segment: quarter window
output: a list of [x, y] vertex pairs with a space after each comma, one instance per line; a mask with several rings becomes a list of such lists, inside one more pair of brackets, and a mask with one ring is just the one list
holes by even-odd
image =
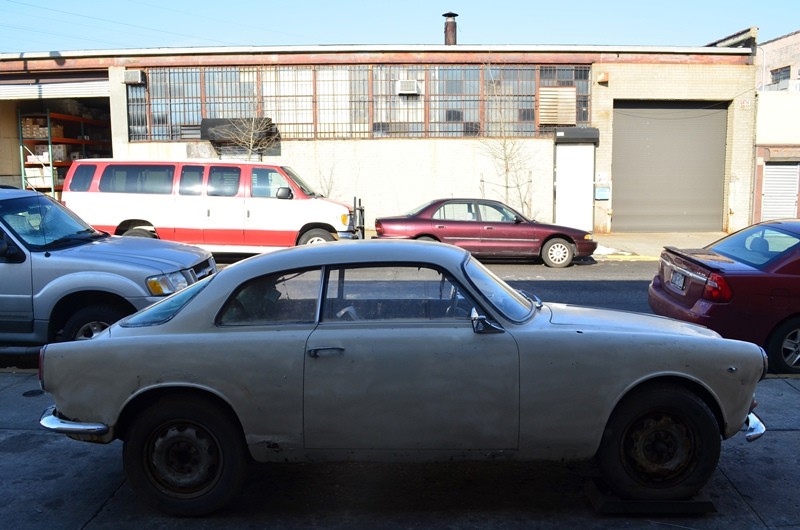
[[316, 321], [317, 305], [320, 289], [320, 269], [311, 269], [302, 271], [287, 272], [255, 278], [239, 287], [225, 304], [217, 320], [221, 326], [267, 325], [278, 323], [312, 323]]

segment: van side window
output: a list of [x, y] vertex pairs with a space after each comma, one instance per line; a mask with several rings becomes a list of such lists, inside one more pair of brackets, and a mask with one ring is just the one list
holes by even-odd
[[275, 197], [280, 187], [290, 187], [285, 177], [276, 170], [268, 168], [252, 168], [251, 196], [256, 197]]
[[200, 195], [202, 191], [203, 167], [199, 166], [183, 166], [181, 173], [179, 187], [179, 195]]
[[87, 191], [90, 187], [97, 165], [91, 164], [77, 166], [69, 186], [69, 191]]
[[233, 196], [237, 195], [239, 188], [241, 169], [237, 167], [211, 167], [210, 170], [208, 184], [208, 196]]
[[148, 165], [112, 165], [107, 166], [103, 173], [99, 185], [99, 190], [103, 192], [166, 194], [171, 194], [174, 171], [174, 166]]

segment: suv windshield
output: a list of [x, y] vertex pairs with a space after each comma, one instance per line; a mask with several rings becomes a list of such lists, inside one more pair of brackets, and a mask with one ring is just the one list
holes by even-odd
[[44, 250], [80, 244], [97, 239], [107, 235], [95, 230], [62, 205], [50, 197], [40, 194], [0, 202], [0, 219], [9, 230], [31, 250]]

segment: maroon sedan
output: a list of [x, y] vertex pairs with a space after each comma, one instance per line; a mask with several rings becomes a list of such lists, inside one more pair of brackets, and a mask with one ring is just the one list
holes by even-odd
[[739, 339], [759, 344], [767, 350], [771, 371], [785, 373], [800, 373], [800, 219], [760, 222], [700, 249], [678, 249], [667, 246], [662, 252], [658, 273], [650, 283], [648, 298], [651, 309], [657, 314], [705, 325], [727, 338]]
[[435, 240], [464, 248], [479, 258], [541, 258], [547, 266], [560, 268], [568, 266], [574, 258], [591, 256], [597, 247], [591, 233], [582, 230], [530, 220], [501, 202], [483, 199], [438, 199], [423, 205], [402, 216], [377, 218], [375, 224], [378, 238]]

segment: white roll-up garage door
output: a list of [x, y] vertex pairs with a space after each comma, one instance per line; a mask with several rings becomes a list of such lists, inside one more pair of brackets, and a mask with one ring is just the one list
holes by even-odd
[[800, 163], [767, 163], [764, 168], [764, 176], [762, 188], [762, 198], [761, 221], [784, 218], [794, 218], [798, 216], [798, 196], [800, 181]]

